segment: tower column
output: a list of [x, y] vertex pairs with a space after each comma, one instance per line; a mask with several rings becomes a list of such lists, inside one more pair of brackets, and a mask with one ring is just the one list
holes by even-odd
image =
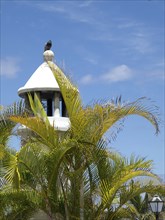
[[59, 92], [55, 92], [54, 97], [54, 116], [59, 117], [60, 117], [60, 97]]
[[27, 93], [24, 98], [25, 102], [25, 108], [28, 110], [30, 110], [30, 106], [29, 101]]
[[52, 116], [52, 99], [50, 98], [51, 99], [47, 99], [47, 116]]

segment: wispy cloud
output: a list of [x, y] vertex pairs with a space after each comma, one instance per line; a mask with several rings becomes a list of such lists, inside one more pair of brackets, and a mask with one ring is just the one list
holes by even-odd
[[20, 65], [20, 59], [13, 57], [5, 57], [7, 58], [2, 58], [0, 62], [1, 64], [0, 71], [0, 75], [4, 76], [8, 78], [12, 78], [16, 76], [19, 71], [21, 70]]
[[[71, 20], [78, 22], [90, 24], [95, 24], [96, 22], [97, 21], [93, 18], [92, 14], [89, 14], [88, 11], [84, 10], [84, 8], [86, 8], [90, 6], [92, 2], [93, 1], [87, 1], [82, 3], [66, 1], [67, 2], [50, 2], [46, 4], [41, 2], [35, 4], [34, 7], [35, 5], [38, 9], [49, 12], [54, 12], [63, 14], [65, 17], [70, 19]], [[83, 7], [83, 11], [82, 9]]]
[[86, 75], [81, 78], [80, 83], [85, 85], [89, 85], [90, 84], [99, 82], [108, 83], [114, 83], [126, 81], [131, 79], [133, 76], [134, 75], [133, 70], [130, 69], [127, 65], [123, 64], [115, 67], [107, 72], [103, 74], [101, 74], [96, 77], [95, 77], [91, 74]]
[[136, 30], [136, 32], [134, 33], [132, 33], [132, 35], [129, 41], [128, 42], [129, 47], [142, 54], [148, 53], [153, 51], [154, 49], [152, 45], [151, 37], [143, 31], [144, 32]]
[[87, 1], [81, 2], [80, 1], [79, 7], [83, 8], [84, 7], [88, 7], [94, 2], [90, 0]]
[[93, 33], [88, 37], [92, 40], [97, 41], [107, 42], [114, 41], [120, 41], [120, 37], [118, 36], [114, 36], [114, 34], [113, 34], [111, 30], [111, 32], [102, 30], [101, 34], [93, 34]]
[[139, 23], [132, 21], [123, 21], [125, 20], [122, 21], [121, 19], [121, 23], [117, 25], [117, 28], [121, 29], [125, 29], [134, 28], [137, 26], [139, 26]]
[[94, 65], [98, 64], [98, 61], [93, 57], [87, 57], [83, 59], [88, 62], [89, 62], [89, 63]]
[[93, 83], [95, 81], [93, 76], [90, 74], [83, 76], [80, 81], [80, 83], [84, 85], [88, 85]]
[[59, 5], [55, 4], [49, 4], [45, 5], [44, 3], [38, 3], [34, 5], [36, 6], [40, 9], [44, 11], [53, 12], [66, 13], [67, 11], [63, 6], [58, 4]]
[[[97, 4], [94, 4], [94, 1], [87, 1], [49, 1], [46, 3], [42, 1], [37, 1], [34, 3], [28, 3], [31, 7], [35, 7], [38, 11], [39, 10], [47, 12], [52, 15], [58, 16], [63, 18], [70, 22], [70, 24], [74, 23], [79, 25], [78, 28], [83, 24], [83, 28], [85, 27], [88, 31], [77, 39], [80, 40], [82, 36], [82, 38], [86, 40], [90, 40], [92, 43], [96, 43], [97, 40], [99, 45], [105, 43], [110, 50], [114, 48], [121, 56], [127, 57], [131, 60], [140, 60], [144, 55], [144, 59], [149, 55], [157, 53], [158, 48], [164, 42], [160, 38], [162, 35], [161, 28], [154, 26], [153, 27], [149, 26], [147, 22], [143, 21], [135, 16], [131, 17], [129, 15], [112, 16], [111, 9], [108, 14], [107, 11], [103, 11], [102, 7], [98, 8]], [[92, 58], [91, 61], [92, 64]]]
[[165, 74], [164, 69], [160, 69], [159, 67], [159, 69], [151, 70], [147, 75], [147, 77], [148, 81], [163, 80], [165, 79]]
[[156, 67], [159, 67], [163, 69], [164, 71], [165, 65], [165, 61], [163, 60], [161, 61], [160, 61], [156, 63], [155, 64]]
[[136, 75], [140, 76], [140, 81], [143, 81], [143, 83], [145, 82], [149, 82], [149, 83], [158, 81], [164, 83], [165, 77], [165, 65], [164, 61], [161, 60], [163, 59], [159, 59], [155, 57], [155, 60], [150, 62], [150, 65], [147, 65], [146, 68], [144, 68], [140, 70], [137, 69], [136, 71]]

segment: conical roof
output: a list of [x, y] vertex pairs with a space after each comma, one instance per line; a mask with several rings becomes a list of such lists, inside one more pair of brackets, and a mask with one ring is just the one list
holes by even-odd
[[24, 97], [25, 93], [29, 92], [42, 91], [58, 91], [60, 90], [57, 82], [51, 70], [46, 61], [52, 61], [54, 57], [54, 53], [50, 50], [48, 50], [43, 53], [45, 62], [42, 63], [32, 75], [24, 86], [18, 89], [18, 94], [20, 97]]

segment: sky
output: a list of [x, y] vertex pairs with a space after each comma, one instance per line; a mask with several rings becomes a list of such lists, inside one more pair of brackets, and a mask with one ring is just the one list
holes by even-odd
[[[73, 80], [78, 86], [84, 105], [90, 104], [100, 100], [108, 101], [121, 95], [123, 101], [127, 101], [131, 102], [141, 97], [146, 97], [151, 100], [146, 105], [155, 105], [159, 107], [159, 112], [161, 121], [160, 128], [160, 134], [157, 136], [153, 127], [143, 118], [136, 116], [128, 117], [125, 122], [123, 130], [118, 134], [117, 139], [109, 145], [124, 156], [128, 157], [132, 154], [150, 159], [154, 162], [153, 171], [163, 178], [165, 171], [164, 126], [164, 96], [165, 54], [164, 50], [165, 46], [164, 38], [165, 38], [164, 6], [165, 2], [161, 0], [130, 0], [84, 1], [45, 1], [33, 0], [25, 1], [1, 0], [0, 17], [1, 15], [0, 50], [0, 62], [1, 66], [0, 77], [0, 105], [7, 106], [20, 99], [17, 94], [17, 90], [24, 85], [33, 73], [43, 61], [43, 49], [46, 42], [51, 39], [53, 43], [52, 49], [55, 54], [55, 60], [58, 65], [62, 66], [65, 71]], [[16, 142], [13, 142], [14, 147], [17, 148]]]

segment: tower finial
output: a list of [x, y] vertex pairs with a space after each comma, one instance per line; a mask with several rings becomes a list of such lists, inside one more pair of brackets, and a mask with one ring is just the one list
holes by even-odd
[[49, 50], [50, 50], [50, 49], [52, 46], [52, 41], [50, 40], [45, 44], [44, 51]]

